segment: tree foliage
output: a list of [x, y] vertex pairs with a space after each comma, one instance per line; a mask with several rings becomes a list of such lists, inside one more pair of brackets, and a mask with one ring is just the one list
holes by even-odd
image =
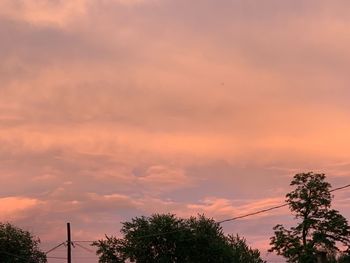
[[340, 256], [336, 262], [339, 263], [349, 263], [350, 261], [350, 253], [348, 252], [346, 253], [344, 253], [341, 255]]
[[47, 262], [45, 253], [41, 252], [39, 248], [40, 240], [32, 236], [30, 232], [23, 230], [8, 223], [0, 223], [0, 255], [1, 263], [43, 263]]
[[114, 237], [110, 237], [106, 235], [104, 240], [99, 240], [93, 243], [93, 245], [97, 247], [97, 251], [96, 252], [98, 256], [99, 254], [99, 262], [102, 263], [121, 263], [125, 262], [126, 258], [125, 259], [124, 253], [122, 253], [124, 247], [124, 243], [122, 239], [119, 239]]
[[235, 236], [225, 236], [220, 225], [213, 220], [202, 215], [186, 219], [178, 218], [174, 215], [170, 214], [156, 214], [149, 217], [138, 217], [134, 218], [129, 222], [124, 222], [121, 231], [124, 237], [119, 239], [115, 237], [106, 237], [106, 240], [99, 240], [93, 244], [98, 247], [97, 253], [100, 258], [100, 263], [116, 263], [129, 261], [140, 263], [170, 263], [174, 262], [191, 263], [213, 262], [218, 263], [222, 262], [229, 263], [263, 263], [258, 250], [253, 250], [247, 245], [245, 240]]
[[248, 246], [245, 239], [241, 238], [237, 235], [236, 236], [232, 235], [227, 235], [226, 239], [231, 249], [232, 257], [231, 261], [229, 262], [239, 262], [260, 263], [264, 263], [260, 256], [260, 251], [257, 249], [253, 249]]
[[317, 255], [321, 252], [325, 252], [330, 256], [334, 255], [339, 250], [336, 243], [341, 243], [343, 246], [350, 247], [350, 230], [347, 220], [337, 211], [331, 208], [332, 195], [330, 191], [331, 185], [325, 181], [325, 174], [308, 173], [303, 173], [295, 175], [290, 185], [296, 188], [286, 195], [286, 201], [289, 205], [291, 211], [299, 222], [295, 227], [287, 229], [282, 225], [276, 225], [274, 228], [274, 235], [271, 239], [271, 247], [270, 252], [274, 251], [288, 259], [288, 262], [309, 263], [317, 262]]

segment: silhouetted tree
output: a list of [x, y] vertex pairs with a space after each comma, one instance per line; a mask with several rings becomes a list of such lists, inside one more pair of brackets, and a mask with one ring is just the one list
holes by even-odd
[[260, 263], [264, 263], [260, 256], [260, 251], [257, 249], [253, 249], [248, 246], [245, 239], [241, 238], [237, 235], [236, 236], [232, 235], [228, 235], [226, 239], [230, 247], [233, 254], [233, 258], [230, 262], [239, 262]]
[[43, 263], [47, 262], [45, 253], [40, 251], [39, 246], [40, 240], [32, 236], [32, 234], [27, 231], [23, 230], [8, 223], [0, 223], [0, 263]]
[[104, 240], [99, 240], [93, 243], [93, 246], [95, 246], [98, 248], [96, 252], [97, 255], [99, 255], [99, 262], [102, 263], [121, 263], [125, 262], [126, 259], [123, 252], [124, 244], [123, 240], [113, 237], [108, 237], [106, 234], [106, 239]]
[[124, 237], [120, 239], [113, 237], [109, 237], [105, 240], [99, 240], [92, 245], [99, 247], [97, 253], [100, 258], [100, 263], [116, 263], [128, 261], [142, 263], [172, 263], [176, 262], [187, 263], [200, 263], [205, 262], [212, 263], [263, 263], [259, 251], [249, 248], [244, 239], [241, 239], [237, 236], [225, 236], [220, 225], [213, 220], [202, 215], [186, 219], [178, 218], [174, 215], [170, 214], [156, 214], [149, 217], [137, 217], [132, 219], [131, 222], [124, 222], [121, 231]]
[[330, 192], [331, 185], [325, 181], [325, 174], [316, 174], [311, 172], [309, 173], [303, 173], [295, 175], [290, 185], [296, 188], [286, 195], [286, 201], [295, 218], [300, 220], [298, 224], [290, 229], [285, 229], [283, 225], [276, 225], [274, 228], [275, 234], [271, 239], [271, 247], [270, 252], [274, 251], [288, 259], [288, 262], [309, 263], [317, 262], [317, 256], [321, 251], [326, 252], [329, 256], [333, 255], [339, 250], [336, 243], [339, 242], [348, 247], [350, 244], [350, 229], [347, 221], [338, 211], [331, 209], [332, 196]]
[[347, 253], [342, 254], [339, 258], [338, 257], [337, 263], [350, 263], [350, 254], [349, 252]]

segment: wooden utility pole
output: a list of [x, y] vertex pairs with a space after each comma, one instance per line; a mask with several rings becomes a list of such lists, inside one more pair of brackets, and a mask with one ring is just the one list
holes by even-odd
[[71, 234], [70, 223], [67, 223], [67, 263], [71, 263], [72, 262], [71, 259]]

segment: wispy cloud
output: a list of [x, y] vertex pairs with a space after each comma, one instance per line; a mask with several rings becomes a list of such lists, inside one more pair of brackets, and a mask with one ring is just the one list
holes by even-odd
[[[80, 238], [97, 238], [104, 234], [117, 232], [121, 222], [134, 216], [156, 212], [173, 212], [185, 216], [198, 213], [205, 213], [218, 219], [247, 213], [279, 203], [279, 197], [287, 193], [290, 177], [296, 172], [314, 170], [327, 173], [334, 187], [346, 183], [349, 177], [348, 170], [350, 153], [349, 90], [350, 41], [347, 32], [350, 22], [347, 11], [350, 3], [343, 1], [266, 1], [262, 2], [236, 1], [139, 0], [19, 1], [3, 0], [0, 4], [0, 58], [0, 185], [6, 185], [0, 192], [0, 205], [5, 217], [38, 233], [44, 242], [65, 239], [59, 226], [70, 220], [75, 226]], [[283, 210], [259, 216], [259, 230], [254, 225], [254, 219], [238, 222], [226, 229], [248, 236], [256, 245], [265, 247], [274, 223], [291, 220]], [[342, 200], [349, 200], [346, 195], [337, 199], [337, 205], [347, 214], [349, 209]]]

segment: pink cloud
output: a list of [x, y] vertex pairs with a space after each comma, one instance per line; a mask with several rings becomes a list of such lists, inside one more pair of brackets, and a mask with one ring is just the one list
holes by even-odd
[[[219, 221], [226, 219], [253, 213], [257, 211], [269, 208], [283, 204], [284, 199], [280, 197], [276, 198], [266, 198], [258, 200], [231, 200], [222, 198], [212, 197], [204, 198], [201, 203], [193, 204], [187, 204], [188, 214], [203, 213], [209, 216], [213, 217]], [[274, 215], [274, 216], [279, 215], [288, 214], [285, 208], [281, 208], [264, 213], [249, 217], [245, 218], [248, 220], [252, 218], [255, 219], [258, 217], [264, 217]]]
[[[246, 1], [219, 1], [203, 0], [200, 4], [185, 0], [168, 1], [96, 0], [61, 1], [38, 0], [18, 1], [3, 0], [0, 4], [0, 33], [5, 36], [0, 43], [2, 62], [0, 66], [0, 185], [7, 185], [1, 190], [0, 207], [4, 212], [2, 218], [33, 229], [48, 242], [64, 241], [65, 221], [71, 221], [79, 238], [91, 239], [118, 232], [121, 222], [136, 216], [158, 212], [171, 212], [183, 217], [203, 213], [221, 220], [279, 204], [288, 189], [289, 179], [294, 173], [305, 170], [317, 170], [328, 174], [334, 186], [342, 185], [349, 177], [350, 140], [348, 74], [350, 53], [348, 4], [344, 2], [310, 1], [297, 4], [293, 1], [268, 2], [252, 4]], [[273, 225], [286, 220], [287, 212], [282, 209], [237, 222], [226, 231], [246, 235], [255, 245], [264, 249]], [[343, 194], [336, 198], [336, 206], [348, 216], [347, 195]], [[258, 218], [259, 228], [253, 225]]]
[[29, 210], [34, 208], [40, 204], [41, 202], [38, 200], [33, 198], [19, 197], [4, 197], [0, 198], [0, 209], [1, 213], [0, 218], [1, 221], [7, 221], [17, 219], [24, 215], [25, 215], [26, 210]]
[[138, 178], [138, 182], [143, 186], [147, 188], [152, 192], [158, 191], [162, 192], [172, 190], [172, 189], [183, 188], [193, 185], [193, 179], [187, 176], [183, 170], [176, 168], [174, 169], [160, 165], [155, 165], [157, 166], [152, 166], [148, 168], [144, 175], [143, 175]]
[[14, 19], [22, 20], [33, 24], [42, 25], [64, 26], [73, 20], [78, 16], [84, 15], [86, 11], [87, 0], [69, 1], [60, 1], [58, 2], [46, 0], [31, 1], [33, 0], [18, 1], [14, 1], [6, 0], [1, 2], [0, 7], [0, 14], [7, 17]]

